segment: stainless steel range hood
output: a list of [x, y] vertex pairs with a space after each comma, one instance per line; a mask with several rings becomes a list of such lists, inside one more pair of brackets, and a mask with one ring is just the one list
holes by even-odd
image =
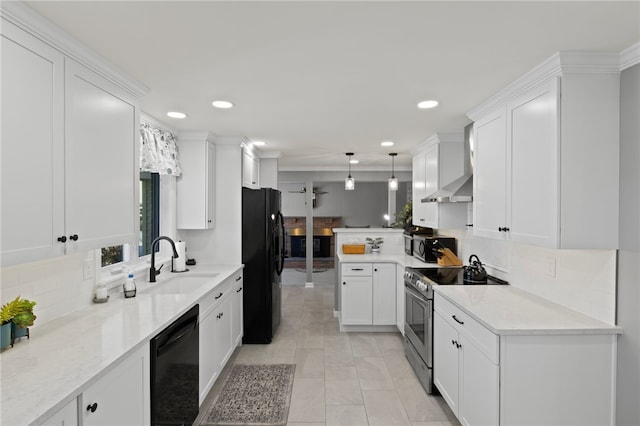
[[424, 203], [429, 202], [471, 202], [473, 199], [473, 165], [472, 161], [473, 153], [473, 145], [472, 134], [473, 122], [465, 127], [464, 132], [464, 175], [449, 183], [439, 190], [420, 200]]

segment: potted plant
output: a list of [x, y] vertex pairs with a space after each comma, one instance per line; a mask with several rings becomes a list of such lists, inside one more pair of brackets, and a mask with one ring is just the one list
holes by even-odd
[[378, 237], [374, 238], [366, 237], [366, 242], [371, 245], [371, 251], [374, 253], [379, 252], [381, 244], [384, 242], [382, 237]]
[[412, 202], [410, 199], [403, 207], [401, 210], [395, 213], [395, 221], [391, 225], [392, 228], [402, 228], [408, 231], [412, 226]]
[[0, 310], [0, 349], [3, 349], [7, 347], [12, 344], [12, 335], [11, 337], [12, 329], [12, 322], [13, 316], [8, 306], [4, 305]]
[[11, 325], [11, 343], [12, 345], [16, 338], [20, 338], [25, 336], [29, 337], [29, 331], [28, 327], [33, 325], [36, 318], [36, 316], [33, 312], [33, 307], [35, 306], [36, 302], [24, 299], [18, 297], [5, 305], [1, 308], [2, 316], [5, 320], [8, 318]]

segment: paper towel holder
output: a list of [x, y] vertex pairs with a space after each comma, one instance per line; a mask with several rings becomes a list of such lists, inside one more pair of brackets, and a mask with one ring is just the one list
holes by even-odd
[[176, 273], [182, 273], [187, 272], [190, 270], [187, 268], [184, 269], [186, 270], [179, 271], [174, 269], [174, 261], [175, 257], [172, 256], [171, 261], [171, 272]]

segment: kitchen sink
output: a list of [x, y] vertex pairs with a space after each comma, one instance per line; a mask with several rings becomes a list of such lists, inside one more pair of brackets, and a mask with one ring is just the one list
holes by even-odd
[[219, 274], [217, 273], [211, 273], [209, 274], [202, 274], [186, 275], [182, 274], [173, 276], [164, 280], [159, 280], [155, 283], [147, 283], [148, 287], [142, 291], [143, 293], [154, 294], [183, 294], [190, 293], [198, 287], [210, 281]]

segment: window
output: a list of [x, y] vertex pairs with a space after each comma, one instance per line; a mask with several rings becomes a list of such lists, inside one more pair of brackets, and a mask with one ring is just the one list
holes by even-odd
[[[140, 172], [140, 235], [138, 245], [138, 257], [147, 255], [151, 253], [151, 243], [159, 234], [159, 209], [160, 187], [159, 173], [144, 172]], [[103, 267], [130, 260], [128, 254], [127, 245], [120, 245], [102, 248], [102, 267]]]
[[151, 244], [155, 238], [159, 236], [159, 177], [159, 173], [144, 172], [140, 172], [140, 237], [138, 251], [138, 256], [143, 256], [151, 253]]

